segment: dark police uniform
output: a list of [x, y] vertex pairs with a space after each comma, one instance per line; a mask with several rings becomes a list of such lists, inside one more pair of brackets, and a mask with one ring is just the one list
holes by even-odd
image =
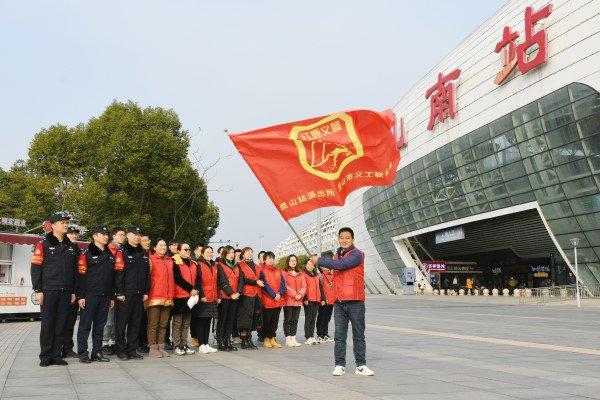
[[[71, 304], [71, 295], [75, 293], [75, 276], [79, 251], [76, 245], [65, 236], [62, 242], [50, 231], [41, 241], [36, 244], [31, 264], [31, 274], [33, 289], [36, 293], [43, 293], [43, 303], [41, 307], [40, 358], [42, 367], [53, 363], [65, 365], [66, 363], [60, 359], [63, 341], [64, 328], [66, 322], [68, 309]], [[51, 216], [50, 221], [52, 223], [62, 220], [69, 220], [69, 215], [62, 213], [56, 213]]]
[[[123, 257], [121, 251], [117, 251], [114, 256], [107, 244], [103, 250], [92, 243], [84, 253], [80, 255], [78, 265], [78, 285], [77, 297], [85, 300], [85, 306], [80, 312], [80, 321], [77, 334], [78, 355], [82, 362], [89, 362], [88, 353], [88, 336], [92, 330], [92, 350], [91, 361], [110, 361], [101, 354], [103, 333], [107, 319], [110, 303], [114, 298], [114, 277], [116, 269], [123, 269]], [[105, 226], [91, 228], [92, 234], [101, 233], [108, 235], [109, 229]]]
[[[142, 316], [144, 312], [143, 301], [143, 295], [147, 295], [150, 289], [149, 274], [149, 261], [147, 253], [142, 249], [141, 244], [135, 247], [127, 242], [122, 247], [124, 267], [115, 271], [115, 288], [116, 296], [125, 295], [125, 301], [116, 300], [115, 322], [116, 348], [119, 358], [142, 357], [137, 354], [139, 332]], [[132, 227], [127, 231], [135, 233], [141, 233], [140, 227]]]
[[[79, 309], [77, 301], [74, 301], [69, 307], [67, 314], [67, 318], [63, 335], [62, 356], [65, 357], [70, 356], [74, 356], [73, 352], [74, 344], [73, 338], [74, 334], [74, 326], [76, 322]], [[75, 226], [69, 226], [67, 233], [77, 232], [78, 233], [81, 231]], [[80, 249], [77, 245], [78, 257], [81, 253]]]

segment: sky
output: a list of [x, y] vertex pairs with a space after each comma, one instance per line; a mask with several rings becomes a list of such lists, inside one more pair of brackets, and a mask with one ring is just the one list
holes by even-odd
[[[272, 249], [291, 232], [244, 161], [237, 153], [224, 131], [238, 132], [357, 108], [380, 110], [392, 107], [411, 86], [505, 3], [495, 0], [415, 1], [277, 1], [273, 0], [119, 1], [74, 1], [0, 0], [0, 91], [0, 167], [7, 170], [17, 159], [26, 159], [28, 146], [36, 131], [57, 123], [75, 125], [98, 115], [114, 100], [132, 100], [143, 106], [159, 106], [175, 110], [191, 136], [190, 152], [199, 155], [206, 165], [221, 159], [209, 173], [209, 196], [220, 209], [220, 225], [213, 240]], [[290, 221], [299, 229], [316, 219], [314, 212]]]

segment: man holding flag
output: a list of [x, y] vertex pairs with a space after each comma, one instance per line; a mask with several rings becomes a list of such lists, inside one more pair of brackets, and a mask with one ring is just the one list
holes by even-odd
[[[394, 139], [395, 121], [393, 112], [388, 110], [381, 113], [368, 110], [354, 110], [265, 128], [229, 136], [262, 185], [270, 198], [290, 227], [297, 234], [289, 222], [290, 219], [321, 207], [343, 205], [347, 196], [353, 191], [364, 186], [381, 186], [393, 183], [400, 156]], [[311, 257], [308, 268], [312, 269], [318, 266], [334, 269], [334, 283], [337, 300], [334, 307], [335, 330], [335, 362], [334, 377], [345, 374], [345, 358], [348, 323], [352, 323], [356, 369], [355, 374], [366, 376], [375, 375], [366, 365], [365, 322], [364, 254], [354, 247], [354, 232], [349, 228], [342, 228], [339, 232], [340, 246], [333, 260]], [[311, 253], [298, 236], [307, 253]]]

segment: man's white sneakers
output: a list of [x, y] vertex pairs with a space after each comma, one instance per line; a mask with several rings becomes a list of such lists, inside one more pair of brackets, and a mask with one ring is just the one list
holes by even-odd
[[333, 371], [333, 376], [341, 376], [345, 374], [345, 367], [343, 366], [338, 366], [340, 365], [336, 366], [335, 367]]
[[355, 374], [365, 376], [372, 376], [374, 375], [374, 371], [373, 371], [365, 365], [360, 366], [356, 367], [355, 372]]
[[318, 344], [314, 337], [309, 337], [311, 338], [306, 339], [305, 344], [306, 345], [314, 345]]

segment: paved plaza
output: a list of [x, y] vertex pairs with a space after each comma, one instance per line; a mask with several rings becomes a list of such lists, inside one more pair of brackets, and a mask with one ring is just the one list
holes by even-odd
[[37, 366], [39, 322], [17, 322], [0, 324], [0, 383], [2, 399], [42, 399], [46, 400], [93, 399], [127, 400], [150, 399], [317, 399], [321, 400], [374, 399], [600, 399], [600, 307], [592, 303], [581, 309], [568, 305], [519, 305], [512, 299], [404, 297], [381, 297], [367, 299], [367, 364], [377, 373], [373, 378], [353, 375], [354, 364], [350, 355], [347, 374], [342, 377], [332, 377], [333, 344], [215, 354], [120, 362], [113, 357], [110, 363], [81, 364], [72, 358], [68, 367], [53, 366], [44, 368]]

